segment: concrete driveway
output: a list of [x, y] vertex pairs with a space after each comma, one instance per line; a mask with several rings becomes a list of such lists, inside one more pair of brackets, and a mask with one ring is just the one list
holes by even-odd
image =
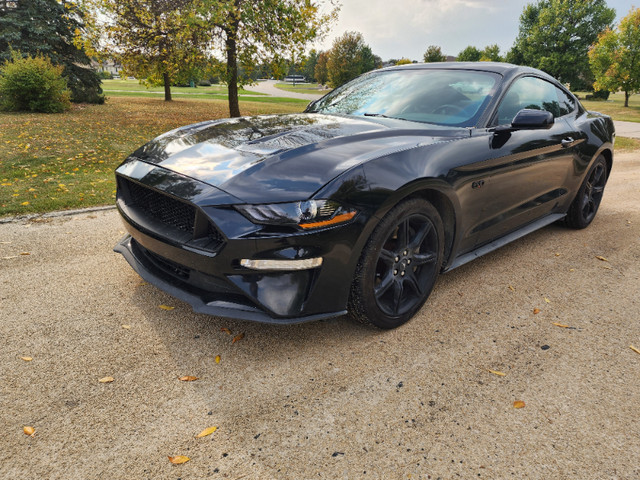
[[[553, 225], [441, 277], [425, 307], [410, 323], [394, 331], [382, 332], [358, 326], [346, 318], [288, 327], [269, 326], [194, 314], [190, 308], [142, 281], [111, 248], [123, 233], [116, 211], [0, 224], [0, 479], [54, 479], [453, 479], [640, 479], [640, 356], [629, 345], [640, 348], [640, 166], [637, 153], [618, 155], [599, 215], [589, 228], [580, 232]], [[191, 458], [183, 465], [172, 465], [166, 457], [181, 455]], [[219, 428], [210, 437], [194, 437], [212, 425]], [[24, 425], [36, 428], [33, 437], [23, 434]], [[198, 381], [179, 381], [181, 376], [196, 376]], [[524, 401], [524, 408], [514, 409], [514, 401]]]
[[276, 83], [282, 83], [275, 80], [262, 80], [255, 84], [244, 86], [245, 90], [253, 91], [267, 94], [272, 96], [281, 97], [303, 99], [311, 101], [322, 97], [325, 93], [320, 92], [317, 94], [306, 94], [286, 91], [275, 87]]

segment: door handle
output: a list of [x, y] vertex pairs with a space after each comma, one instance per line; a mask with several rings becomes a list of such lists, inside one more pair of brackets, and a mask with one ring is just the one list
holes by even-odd
[[574, 141], [575, 140], [571, 137], [567, 137], [563, 139], [562, 138], [561, 145], [563, 148], [567, 148], [573, 145]]

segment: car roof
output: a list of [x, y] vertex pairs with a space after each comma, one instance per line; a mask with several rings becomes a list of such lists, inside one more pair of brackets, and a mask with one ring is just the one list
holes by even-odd
[[422, 63], [408, 64], [397, 66], [385, 67], [382, 71], [388, 70], [411, 69], [436, 69], [440, 70], [444, 69], [453, 70], [468, 70], [494, 72], [503, 75], [508, 74], [533, 73], [547, 77], [549, 77], [549, 75], [537, 69], [531, 67], [515, 65], [514, 64], [498, 62], [433, 62], [431, 63]]
[[559, 86], [561, 83], [556, 79], [545, 72], [531, 67], [499, 62], [486, 62], [481, 61], [477, 62], [437, 62], [408, 64], [388, 67], [370, 72], [368, 73], [377, 72], [405, 70], [463, 70], [494, 73], [503, 77], [503, 81], [507, 84], [513, 79], [522, 75], [534, 75], [545, 79]]

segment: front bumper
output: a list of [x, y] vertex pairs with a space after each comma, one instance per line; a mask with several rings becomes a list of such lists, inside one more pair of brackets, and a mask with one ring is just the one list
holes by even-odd
[[[306, 315], [288, 316], [280, 316], [272, 311], [258, 307], [255, 302], [270, 296], [281, 301], [275, 308], [296, 308], [296, 298], [301, 290], [308, 288], [310, 272], [305, 270], [293, 272], [270, 275], [257, 275], [253, 273], [242, 276], [258, 298], [250, 299], [241, 288], [234, 288], [233, 282], [227, 284], [216, 277], [184, 267], [153, 253], [141, 245], [129, 235], [125, 235], [113, 250], [122, 254], [135, 271], [146, 281], [175, 297], [190, 304], [196, 312], [226, 317], [276, 324], [291, 324], [330, 318], [346, 314], [346, 310]], [[179, 276], [190, 279], [181, 282]], [[171, 274], [172, 269], [177, 273]]]

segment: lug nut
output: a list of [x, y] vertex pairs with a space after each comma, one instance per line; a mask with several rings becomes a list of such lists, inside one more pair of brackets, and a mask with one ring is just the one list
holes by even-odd
[[405, 275], [405, 271], [402, 271], [401, 274], [401, 276], [404, 276]]
[[399, 257], [397, 255], [395, 258], [395, 262], [398, 262], [399, 261]]
[[405, 250], [403, 253], [403, 254], [405, 257], [408, 253], [409, 252]]
[[399, 274], [398, 273], [398, 270], [394, 270], [393, 273], [395, 275]]

